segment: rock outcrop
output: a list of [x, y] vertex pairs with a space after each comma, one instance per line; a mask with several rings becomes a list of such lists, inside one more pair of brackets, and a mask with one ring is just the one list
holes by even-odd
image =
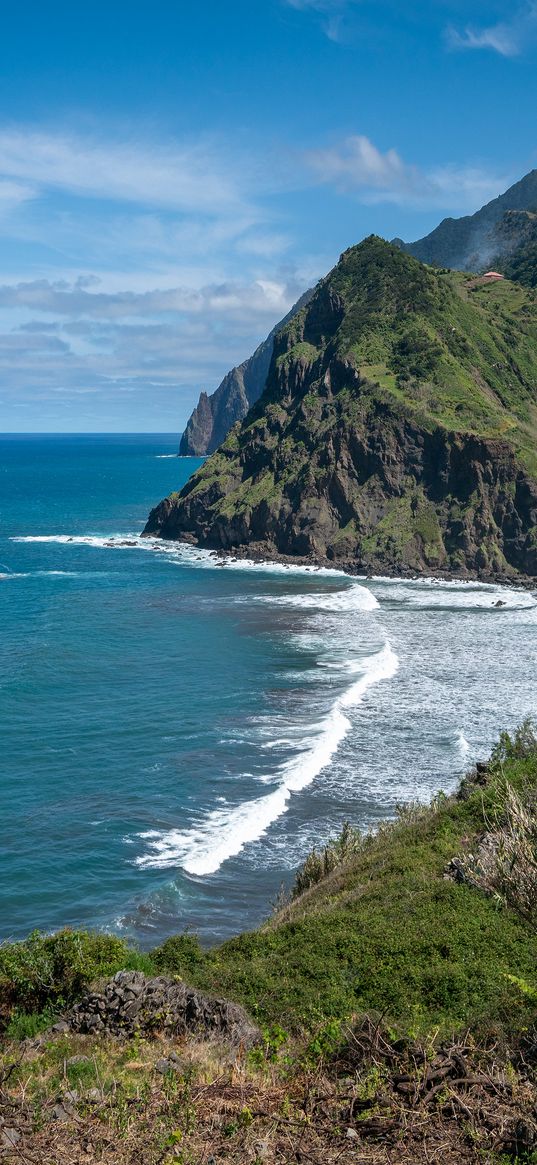
[[156, 1033], [172, 1036], [191, 1034], [199, 1036], [220, 1035], [235, 1044], [251, 1046], [259, 1040], [260, 1034], [242, 1007], [225, 1000], [212, 998], [184, 984], [165, 977], [148, 978], [141, 972], [122, 971], [116, 974], [102, 989], [88, 993], [62, 1021], [63, 1029], [86, 1034], [107, 1034], [127, 1036]]
[[508, 284], [476, 285], [461, 275], [431, 271], [393, 246], [373, 237], [344, 253], [337, 267], [320, 283], [310, 303], [276, 336], [266, 392], [244, 420], [182, 490], [153, 509], [144, 533], [240, 553], [305, 558], [367, 572], [415, 572], [510, 578], [537, 575], [537, 303], [534, 295]]
[[202, 456], [212, 453], [225, 439], [233, 425], [244, 418], [253, 404], [258, 400], [264, 389], [272, 355], [275, 334], [305, 306], [313, 294], [313, 289], [304, 293], [286, 316], [273, 329], [268, 336], [258, 347], [250, 358], [228, 372], [215, 392], [209, 397], [205, 391], [200, 394], [200, 399], [187, 424], [181, 438], [179, 452], [180, 456]]

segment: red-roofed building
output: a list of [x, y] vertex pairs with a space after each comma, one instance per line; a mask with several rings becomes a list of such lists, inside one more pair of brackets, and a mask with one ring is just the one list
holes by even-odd
[[494, 271], [490, 271], [485, 273], [482, 277], [483, 280], [491, 281], [496, 280], [500, 280], [505, 277], [501, 274]]

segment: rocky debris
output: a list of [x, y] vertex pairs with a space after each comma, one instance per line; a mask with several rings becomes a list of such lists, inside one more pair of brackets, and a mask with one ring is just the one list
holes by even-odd
[[180, 1071], [181, 1065], [180, 1059], [174, 1051], [167, 1057], [163, 1057], [156, 1061], [155, 1066], [155, 1071], [162, 1075], [175, 1071]]
[[55, 1035], [67, 1034], [70, 1029], [69, 1023], [65, 1020], [61, 1019], [53, 1025], [51, 1029], [51, 1033]]
[[72, 1091], [65, 1094], [65, 1096], [59, 1099], [52, 1109], [51, 1115], [52, 1119], [59, 1122], [72, 1120], [77, 1114], [76, 1106], [79, 1098], [77, 1091]]
[[140, 971], [124, 971], [118, 973], [99, 990], [88, 993], [65, 1018], [69, 1030], [84, 1034], [110, 1034], [118, 1036], [130, 1036], [141, 1032], [149, 1034], [155, 1032], [177, 1036], [192, 1034], [205, 1036], [219, 1035], [238, 1045], [251, 1046], [260, 1039], [260, 1032], [251, 1021], [242, 1007], [226, 1000], [213, 998], [170, 978], [162, 977], [148, 978]]
[[8, 1127], [4, 1126], [0, 1131], [0, 1149], [12, 1149], [16, 1147], [21, 1140], [21, 1132], [15, 1127]]
[[87, 1103], [95, 1104], [102, 1103], [104, 1098], [102, 1090], [94, 1087], [87, 1091], [84, 1098]]

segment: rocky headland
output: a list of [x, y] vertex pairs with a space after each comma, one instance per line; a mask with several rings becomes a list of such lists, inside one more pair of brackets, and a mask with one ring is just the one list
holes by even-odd
[[534, 292], [503, 279], [491, 284], [427, 266], [375, 236], [346, 251], [333, 271], [318, 285], [311, 300], [276, 335], [264, 395], [179, 493], [171, 495], [152, 511], [143, 534], [187, 541], [203, 547], [263, 557], [287, 556], [366, 573], [418, 573], [521, 580], [537, 576], [537, 302]]

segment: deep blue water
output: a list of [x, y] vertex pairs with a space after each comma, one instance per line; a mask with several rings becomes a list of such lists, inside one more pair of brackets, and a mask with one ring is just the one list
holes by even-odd
[[0, 939], [71, 923], [117, 928], [147, 945], [189, 925], [209, 940], [258, 923], [307, 850], [329, 838], [346, 818], [366, 828], [395, 811], [396, 803], [452, 788], [466, 765], [487, 751], [500, 730], [537, 711], [534, 681], [537, 641], [537, 601], [529, 594], [470, 585], [354, 580], [340, 574], [227, 562], [188, 548], [138, 539], [151, 505], [184, 483], [199, 461], [175, 458], [176, 436], [17, 436], [0, 438]]

